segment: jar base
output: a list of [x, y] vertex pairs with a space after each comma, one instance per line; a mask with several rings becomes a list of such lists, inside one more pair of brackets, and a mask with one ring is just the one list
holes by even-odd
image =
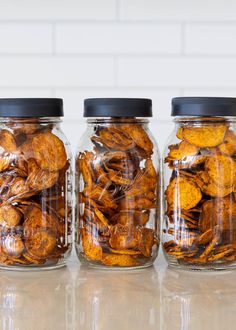
[[82, 255], [80, 253], [78, 257], [79, 258], [81, 265], [96, 269], [108, 271], [120, 271], [133, 270], [144, 269], [153, 266], [154, 260], [150, 260], [150, 261], [146, 263], [141, 265], [131, 266], [114, 266], [116, 265], [108, 266], [104, 265], [91, 261], [90, 261]]
[[44, 265], [37, 266], [33, 265], [29, 266], [25, 266], [19, 265], [21, 266], [15, 265], [11, 265], [13, 266], [7, 265], [0, 265], [0, 270], [14, 271], [27, 272], [47, 271], [50, 270], [58, 269], [66, 266], [66, 261], [56, 264], [52, 265], [48, 265], [42, 266]]
[[178, 263], [178, 261], [174, 260], [175, 261], [168, 259], [170, 258], [166, 258], [166, 259], [168, 263], [168, 267], [172, 269], [176, 269], [181, 270], [199, 272], [205, 272], [224, 271], [231, 271], [235, 269], [236, 269], [236, 262], [232, 262], [231, 264], [227, 263], [209, 264], [204, 265], [188, 264], [188, 265], [183, 263], [183, 264]]

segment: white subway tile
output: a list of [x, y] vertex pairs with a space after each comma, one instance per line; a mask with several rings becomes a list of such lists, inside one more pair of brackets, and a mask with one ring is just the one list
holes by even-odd
[[236, 25], [230, 24], [187, 24], [185, 28], [185, 50], [186, 54], [212, 54], [216, 55], [220, 54], [236, 54], [236, 44], [235, 40], [236, 32]]
[[236, 2], [233, 0], [221, 1], [223, 0], [197, 0], [199, 1], [181, 0], [176, 1], [170, 0], [120, 0], [121, 2], [120, 8], [121, 12], [121, 19], [128, 20], [182, 20], [186, 21], [197, 20], [201, 21], [206, 20], [212, 21], [217, 20], [236, 20]]
[[1, 0], [0, 5], [0, 20], [104, 20], [113, 20], [116, 16], [116, 0], [44, 0], [20, 0], [3, 1]]
[[184, 57], [171, 57], [167, 58], [161, 57], [120, 57], [118, 65], [118, 83], [119, 87], [131, 86], [136, 87], [176, 87], [180, 88], [189, 87], [226, 87], [224, 88], [236, 87], [236, 58], [219, 58], [209, 57], [205, 58], [199, 57]]
[[115, 53], [132, 54], [137, 53], [145, 54], [160, 53], [164, 54], [179, 53], [181, 48], [181, 31], [180, 24], [124, 24], [115, 23], [81, 24], [62, 24], [57, 25], [56, 32], [56, 49], [58, 53], [106, 53], [111, 54]]
[[70, 57], [66, 57], [60, 58], [51, 56], [53, 57], [13, 57], [7, 58], [3, 56], [0, 60], [0, 87], [23, 87], [27, 86], [36, 87], [66, 87], [89, 86], [113, 86], [114, 82], [113, 65], [113, 59], [108, 57], [98, 58], [86, 58], [82, 57], [78, 58]]
[[21, 23], [17, 24], [11, 23], [0, 23], [0, 54], [11, 54], [9, 53], [18, 54], [25, 53], [32, 54], [38, 53], [41, 54], [48, 54], [52, 52], [52, 26], [49, 24], [33, 24]]
[[137, 89], [127, 88], [114, 88], [106, 89], [108, 88], [78, 89], [63, 89], [57, 88], [53, 96], [64, 98], [65, 113], [67, 120], [81, 120], [83, 123], [82, 115], [83, 117], [83, 102], [85, 98], [110, 97], [117, 97], [140, 98], [151, 98], [153, 101], [153, 118], [151, 121], [167, 120], [171, 121], [170, 113], [171, 109], [171, 99], [176, 96], [180, 96], [180, 90], [176, 89], [165, 89], [141, 88]]

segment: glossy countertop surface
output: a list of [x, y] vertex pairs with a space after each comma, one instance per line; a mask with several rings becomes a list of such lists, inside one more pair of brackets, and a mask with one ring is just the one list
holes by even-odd
[[193, 329], [210, 329], [215, 330], [236, 329], [236, 271], [207, 273], [182, 271], [169, 269], [161, 256], [154, 267], [135, 271], [105, 271], [88, 268], [80, 265], [75, 256], [71, 257], [67, 267], [56, 270], [31, 272], [0, 271], [0, 311], [1, 317], [0, 330], [43, 330], [70, 329], [113, 330], [176, 329], [186, 330]]

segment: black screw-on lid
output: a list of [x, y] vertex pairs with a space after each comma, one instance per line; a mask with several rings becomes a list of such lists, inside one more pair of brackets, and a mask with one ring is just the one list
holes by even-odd
[[94, 98], [92, 99], [86, 99], [84, 102], [84, 117], [152, 117], [152, 99], [134, 98]]
[[211, 97], [178, 97], [172, 99], [172, 111], [171, 115], [174, 116], [236, 116], [236, 98]]
[[63, 108], [63, 100], [58, 98], [11, 98], [7, 99], [3, 98], [0, 101], [0, 117], [22, 117], [26, 118], [33, 117], [61, 117], [64, 115]]

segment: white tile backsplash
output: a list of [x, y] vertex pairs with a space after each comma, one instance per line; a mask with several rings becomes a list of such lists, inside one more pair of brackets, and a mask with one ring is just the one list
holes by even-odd
[[170, 115], [171, 98], [175, 96], [188, 95], [236, 96], [236, 47], [234, 42], [236, 31], [236, 2], [232, 0], [181, 0], [177, 1], [169, 0], [23, 0], [0, 1], [0, 97], [63, 97], [65, 101], [65, 117], [63, 125], [74, 149], [85, 127], [82, 119], [83, 99], [90, 97], [147, 97], [153, 99], [154, 120], [152, 120], [152, 130], [162, 148], [167, 137], [173, 127]]

